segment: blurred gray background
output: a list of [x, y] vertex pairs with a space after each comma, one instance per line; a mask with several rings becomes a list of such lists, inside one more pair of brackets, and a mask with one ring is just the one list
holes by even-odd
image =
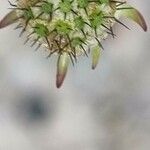
[[[95, 71], [91, 70], [91, 63], [90, 59], [81, 57], [75, 67], [70, 66], [66, 79], [61, 89], [56, 89], [55, 83], [56, 58], [46, 59], [47, 53], [42, 48], [35, 53], [34, 48], [30, 48], [30, 44], [24, 45], [25, 37], [19, 38], [19, 30], [13, 30], [15, 25], [6, 28], [0, 31], [0, 150], [97, 150], [101, 149], [106, 150], [147, 150], [150, 146], [150, 66], [150, 32], [145, 33], [135, 24], [126, 20], [122, 20], [131, 28], [131, 32], [119, 25], [114, 26], [114, 30], [117, 35], [115, 39], [110, 38], [102, 43], [105, 48], [102, 54], [100, 62]], [[145, 18], [149, 28], [150, 22], [150, 0], [129, 0], [131, 4], [141, 11]], [[0, 0], [0, 20], [9, 10], [9, 2]]]

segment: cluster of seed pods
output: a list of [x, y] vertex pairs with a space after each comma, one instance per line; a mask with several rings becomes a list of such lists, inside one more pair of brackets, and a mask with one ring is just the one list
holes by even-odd
[[0, 28], [5, 27], [13, 23], [18, 23], [16, 29], [21, 28], [20, 36], [25, 32], [27, 32], [27, 40], [24, 42], [33, 41], [32, 46], [37, 45], [37, 49], [42, 46], [49, 52], [48, 58], [53, 54], [58, 54], [57, 68], [56, 81], [56, 86], [59, 88], [62, 84], [66, 75], [68, 67], [71, 61], [73, 65], [77, 62], [77, 58], [82, 55], [88, 56], [91, 51], [92, 59], [92, 69], [95, 69], [98, 63], [101, 51], [103, 48], [101, 41], [107, 38], [107, 35], [111, 35], [114, 39], [115, 35], [112, 28], [115, 23], [117, 23], [127, 28], [129, 28], [118, 19], [121, 17], [126, 17], [132, 20], [138, 24], [146, 31], [147, 27], [143, 17], [138, 10], [127, 4], [126, 1], [120, 0], [17, 0], [15, 3], [9, 2], [12, 10], [1, 20], [0, 24]]

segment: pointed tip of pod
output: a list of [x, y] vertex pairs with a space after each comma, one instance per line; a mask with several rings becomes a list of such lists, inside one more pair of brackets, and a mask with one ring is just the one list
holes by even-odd
[[137, 10], [136, 11], [137, 13], [135, 14], [137, 14], [135, 18], [136, 22], [142, 27], [145, 32], [149, 29], [148, 28], [145, 20], [141, 13]]
[[57, 62], [57, 67], [56, 82], [56, 87], [59, 88], [60, 88], [63, 83], [66, 76], [69, 64], [69, 57], [68, 53], [65, 52], [61, 54], [60, 55]]
[[61, 87], [65, 78], [65, 75], [63, 74], [57, 74], [56, 79], [57, 77], [56, 83], [56, 87], [59, 88]]
[[121, 7], [124, 8], [124, 7], [127, 8], [129, 7], [129, 9], [121, 9], [117, 11], [119, 14], [119, 16], [127, 17], [129, 19], [133, 21], [139, 25], [140, 27], [141, 25], [141, 27], [146, 33], [147, 29], [147, 25], [145, 20], [142, 14], [136, 9], [129, 5], [126, 4]]
[[128, 15], [130, 19], [134, 21], [141, 26], [144, 31], [146, 32], [147, 30], [147, 25], [145, 20], [143, 16], [138, 10], [133, 8], [134, 9], [132, 9], [128, 12], [127, 17]]
[[96, 68], [99, 61], [100, 55], [100, 48], [101, 47], [97, 46], [93, 48], [92, 53], [92, 69], [94, 70]]
[[18, 17], [16, 13], [16, 11], [12, 10], [14, 11], [9, 12], [0, 22], [0, 29], [4, 28], [11, 24], [15, 23], [17, 21]]

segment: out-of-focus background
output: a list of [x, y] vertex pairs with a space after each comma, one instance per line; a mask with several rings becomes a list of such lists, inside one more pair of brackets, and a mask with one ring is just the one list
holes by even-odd
[[[105, 48], [102, 54], [100, 62], [96, 70], [92, 71], [90, 59], [81, 57], [75, 67], [70, 66], [67, 77], [61, 89], [55, 88], [55, 82], [56, 58], [46, 59], [47, 53], [42, 49], [35, 53], [34, 48], [30, 48], [30, 44], [24, 45], [25, 37], [19, 38], [19, 30], [13, 30], [15, 25], [6, 28], [0, 31], [0, 150], [101, 150], [147, 150], [150, 146], [150, 56], [150, 32], [145, 33], [135, 24], [126, 20], [122, 20], [131, 28], [131, 32], [119, 25], [115, 26], [114, 30], [117, 35], [115, 39], [110, 38], [102, 43]], [[139, 9], [144, 16], [149, 27], [150, 23], [150, 0], [130, 0], [129, 2], [134, 6]], [[9, 2], [0, 0], [0, 20], [9, 10]]]

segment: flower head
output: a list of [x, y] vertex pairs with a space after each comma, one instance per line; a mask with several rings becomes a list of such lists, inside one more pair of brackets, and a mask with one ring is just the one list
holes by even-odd
[[95, 69], [98, 63], [100, 56], [101, 51], [103, 48], [101, 41], [107, 38], [107, 35], [111, 34], [113, 38], [115, 35], [112, 28], [115, 23], [118, 23], [124, 27], [128, 28], [125, 24], [118, 20], [121, 17], [126, 17], [140, 25], [145, 32], [147, 30], [147, 26], [143, 17], [138, 10], [129, 5], [123, 0], [78, 0], [19, 0], [14, 4], [9, 2], [13, 10], [5, 16], [0, 22], [0, 28], [3, 28], [13, 23], [18, 23], [17, 29], [18, 28], [22, 27], [21, 36], [24, 32], [28, 32], [27, 41], [32, 40], [34, 41], [33, 45], [35, 44], [39, 44], [39, 47], [44, 46], [49, 52], [49, 58], [53, 53], [58, 55], [57, 67], [56, 82], [56, 86], [59, 88], [62, 84], [66, 75], [68, 67], [70, 62], [75, 63], [80, 55], [88, 56], [89, 49], [91, 51], [92, 59], [92, 69]]

